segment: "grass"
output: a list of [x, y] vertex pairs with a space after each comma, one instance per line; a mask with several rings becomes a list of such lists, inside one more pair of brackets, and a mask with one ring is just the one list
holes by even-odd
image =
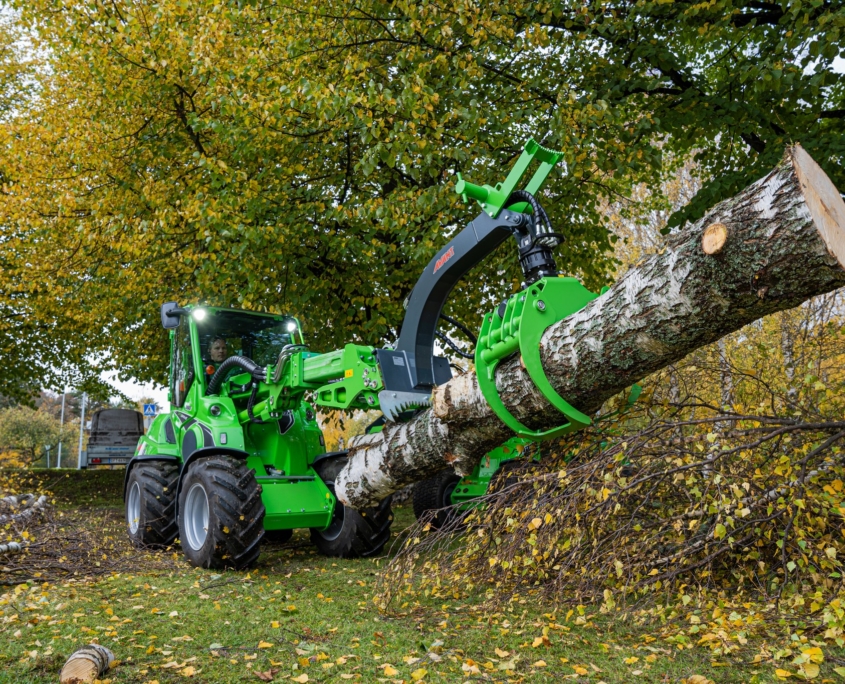
[[[107, 675], [112, 683], [233, 682], [287, 681], [298, 682], [438, 682], [486, 681], [495, 682], [682, 682], [697, 674], [718, 682], [776, 681], [774, 666], [750, 663], [761, 644], [749, 644], [748, 655], [715, 664], [706, 648], [679, 649], [656, 632], [596, 615], [581, 619], [525, 596], [500, 613], [491, 613], [470, 601], [432, 602], [404, 608], [402, 616], [379, 615], [372, 603], [372, 591], [383, 560], [341, 560], [317, 556], [306, 531], [298, 531], [288, 545], [266, 545], [257, 566], [249, 572], [214, 572], [185, 565], [178, 552], [134, 552], [122, 538], [122, 471], [71, 471], [57, 480], [54, 472], [35, 472], [36, 481], [51, 485], [64, 515], [88, 520], [109, 543], [103, 546], [110, 554], [125, 554], [124, 571], [96, 579], [86, 577], [84, 567], [73, 580], [57, 585], [32, 582], [14, 587], [0, 600], [0, 682], [19, 684], [56, 681], [67, 655], [92, 640], [111, 648], [121, 663]], [[396, 531], [414, 521], [410, 509], [397, 508]], [[825, 663], [821, 677], [836, 676]]]

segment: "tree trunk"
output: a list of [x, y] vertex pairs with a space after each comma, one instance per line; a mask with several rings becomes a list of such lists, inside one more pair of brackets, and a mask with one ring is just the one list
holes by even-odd
[[[736, 196], [717, 205], [704, 218], [667, 239], [666, 248], [628, 271], [611, 289], [578, 312], [548, 328], [540, 343], [542, 364], [554, 389], [572, 405], [590, 415], [599, 409], [605, 400], [633, 383], [767, 314], [794, 307], [813, 296], [845, 286], [845, 203], [827, 176], [799, 145], [788, 149], [783, 162], [771, 173]], [[336, 479], [338, 498], [355, 508], [370, 506], [400, 488], [451, 465], [460, 473], [468, 473], [485, 453], [512, 435], [483, 399], [474, 373], [465, 373], [434, 389], [433, 406], [406, 424], [387, 424], [382, 432], [350, 439], [349, 462]], [[516, 418], [533, 429], [548, 429], [562, 422], [560, 414], [537, 392], [518, 356], [498, 365], [495, 382], [505, 405]]]

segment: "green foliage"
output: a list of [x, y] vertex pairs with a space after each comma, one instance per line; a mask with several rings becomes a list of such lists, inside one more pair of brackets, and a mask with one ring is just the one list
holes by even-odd
[[[787, 142], [800, 141], [841, 187], [843, 85], [831, 65], [841, 51], [843, 15], [839, 5], [800, 1], [789, 5], [725, 0], [709, 3], [491, 2], [331, 2], [303, 6], [262, 2], [69, 2], [36, 0], [14, 4], [41, 61], [30, 82], [37, 92], [15, 106], [0, 129], [4, 201], [0, 206], [0, 310], [13, 313], [0, 322], [0, 340], [33, 340], [25, 349], [2, 343], [17, 370], [33, 357], [46, 361], [45, 384], [74, 367], [94, 378], [102, 366], [119, 368], [123, 376], [165, 380], [166, 340], [158, 326], [157, 305], [166, 298], [283, 311], [302, 317], [313, 348], [324, 350], [349, 341], [377, 344], [393, 340], [403, 316], [402, 303], [428, 259], [476, 209], [462, 206], [450, 187], [456, 171], [478, 184], [499, 182], [529, 134], [565, 151], [565, 169], [551, 178], [542, 201], [568, 240], [559, 252], [562, 267], [596, 289], [613, 265], [602, 206], [644, 182], [656, 187], [674, 163], [694, 152], [709, 183], [674, 221], [698, 214], [774, 166]], [[479, 266], [456, 295], [450, 311], [471, 325], [520, 279], [510, 244], [489, 263]], [[18, 380], [1, 379], [0, 392], [20, 390]]]
[[[70, 445], [73, 434], [73, 427], [67, 423], [61, 429], [59, 420], [45, 410], [34, 410], [24, 405], [0, 410], [0, 451], [7, 454], [14, 453], [26, 464], [31, 464], [44, 457], [46, 447], [50, 445], [54, 458], [60, 438], [64, 440], [66, 448]], [[12, 459], [13, 463], [19, 459]]]

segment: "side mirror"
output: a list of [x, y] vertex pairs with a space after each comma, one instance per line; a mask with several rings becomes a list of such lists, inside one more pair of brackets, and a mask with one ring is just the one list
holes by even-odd
[[177, 302], [167, 302], [161, 305], [161, 318], [162, 326], [166, 329], [174, 329], [178, 327], [181, 316], [187, 313], [186, 309], [180, 308]]

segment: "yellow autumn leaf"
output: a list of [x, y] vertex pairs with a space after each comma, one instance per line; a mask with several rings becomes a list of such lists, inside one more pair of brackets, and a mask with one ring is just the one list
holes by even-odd
[[803, 648], [802, 647], [801, 651], [804, 655], [808, 656], [813, 663], [822, 663], [824, 660], [824, 656], [821, 648], [816, 646]]
[[808, 679], [813, 679], [819, 675], [820, 668], [818, 664], [812, 662], [801, 664], [802, 674]]
[[189, 666], [181, 670], [180, 674], [185, 677], [193, 677], [196, 671], [194, 667], [193, 666]]
[[470, 659], [466, 661], [462, 664], [462, 671], [466, 672], [469, 674], [480, 674], [480, 669], [476, 663]]
[[588, 674], [588, 670], [585, 668], [581, 666], [573, 666], [573, 669], [577, 675], [584, 675]]
[[776, 676], [781, 679], [785, 679], [792, 676], [794, 674], [786, 670], [780, 669], [776, 669], [775, 672]]
[[411, 677], [413, 681], [419, 681], [423, 679], [428, 673], [427, 669], [423, 668], [419, 668], [411, 673]]
[[392, 677], [398, 675], [399, 673], [398, 669], [397, 669], [392, 666], [388, 664], [383, 667], [383, 673], [385, 676]]
[[303, 684], [309, 681], [309, 676], [304, 673], [296, 677], [292, 677], [289, 681], [296, 682], [299, 684]]
[[547, 665], [547, 663], [543, 660], [538, 660], [532, 664], [532, 667], [540, 668], [548, 666]]
[[639, 661], [638, 657], [633, 656], [628, 658], [627, 658], [623, 661], [627, 664], [633, 664]]
[[263, 641], [260, 641], [257, 647], [257, 648], [262, 649], [272, 648], [274, 644], [261, 640]]
[[507, 658], [510, 654], [510, 652], [500, 649], [497, 646], [494, 650], [495, 654], [500, 658]]

